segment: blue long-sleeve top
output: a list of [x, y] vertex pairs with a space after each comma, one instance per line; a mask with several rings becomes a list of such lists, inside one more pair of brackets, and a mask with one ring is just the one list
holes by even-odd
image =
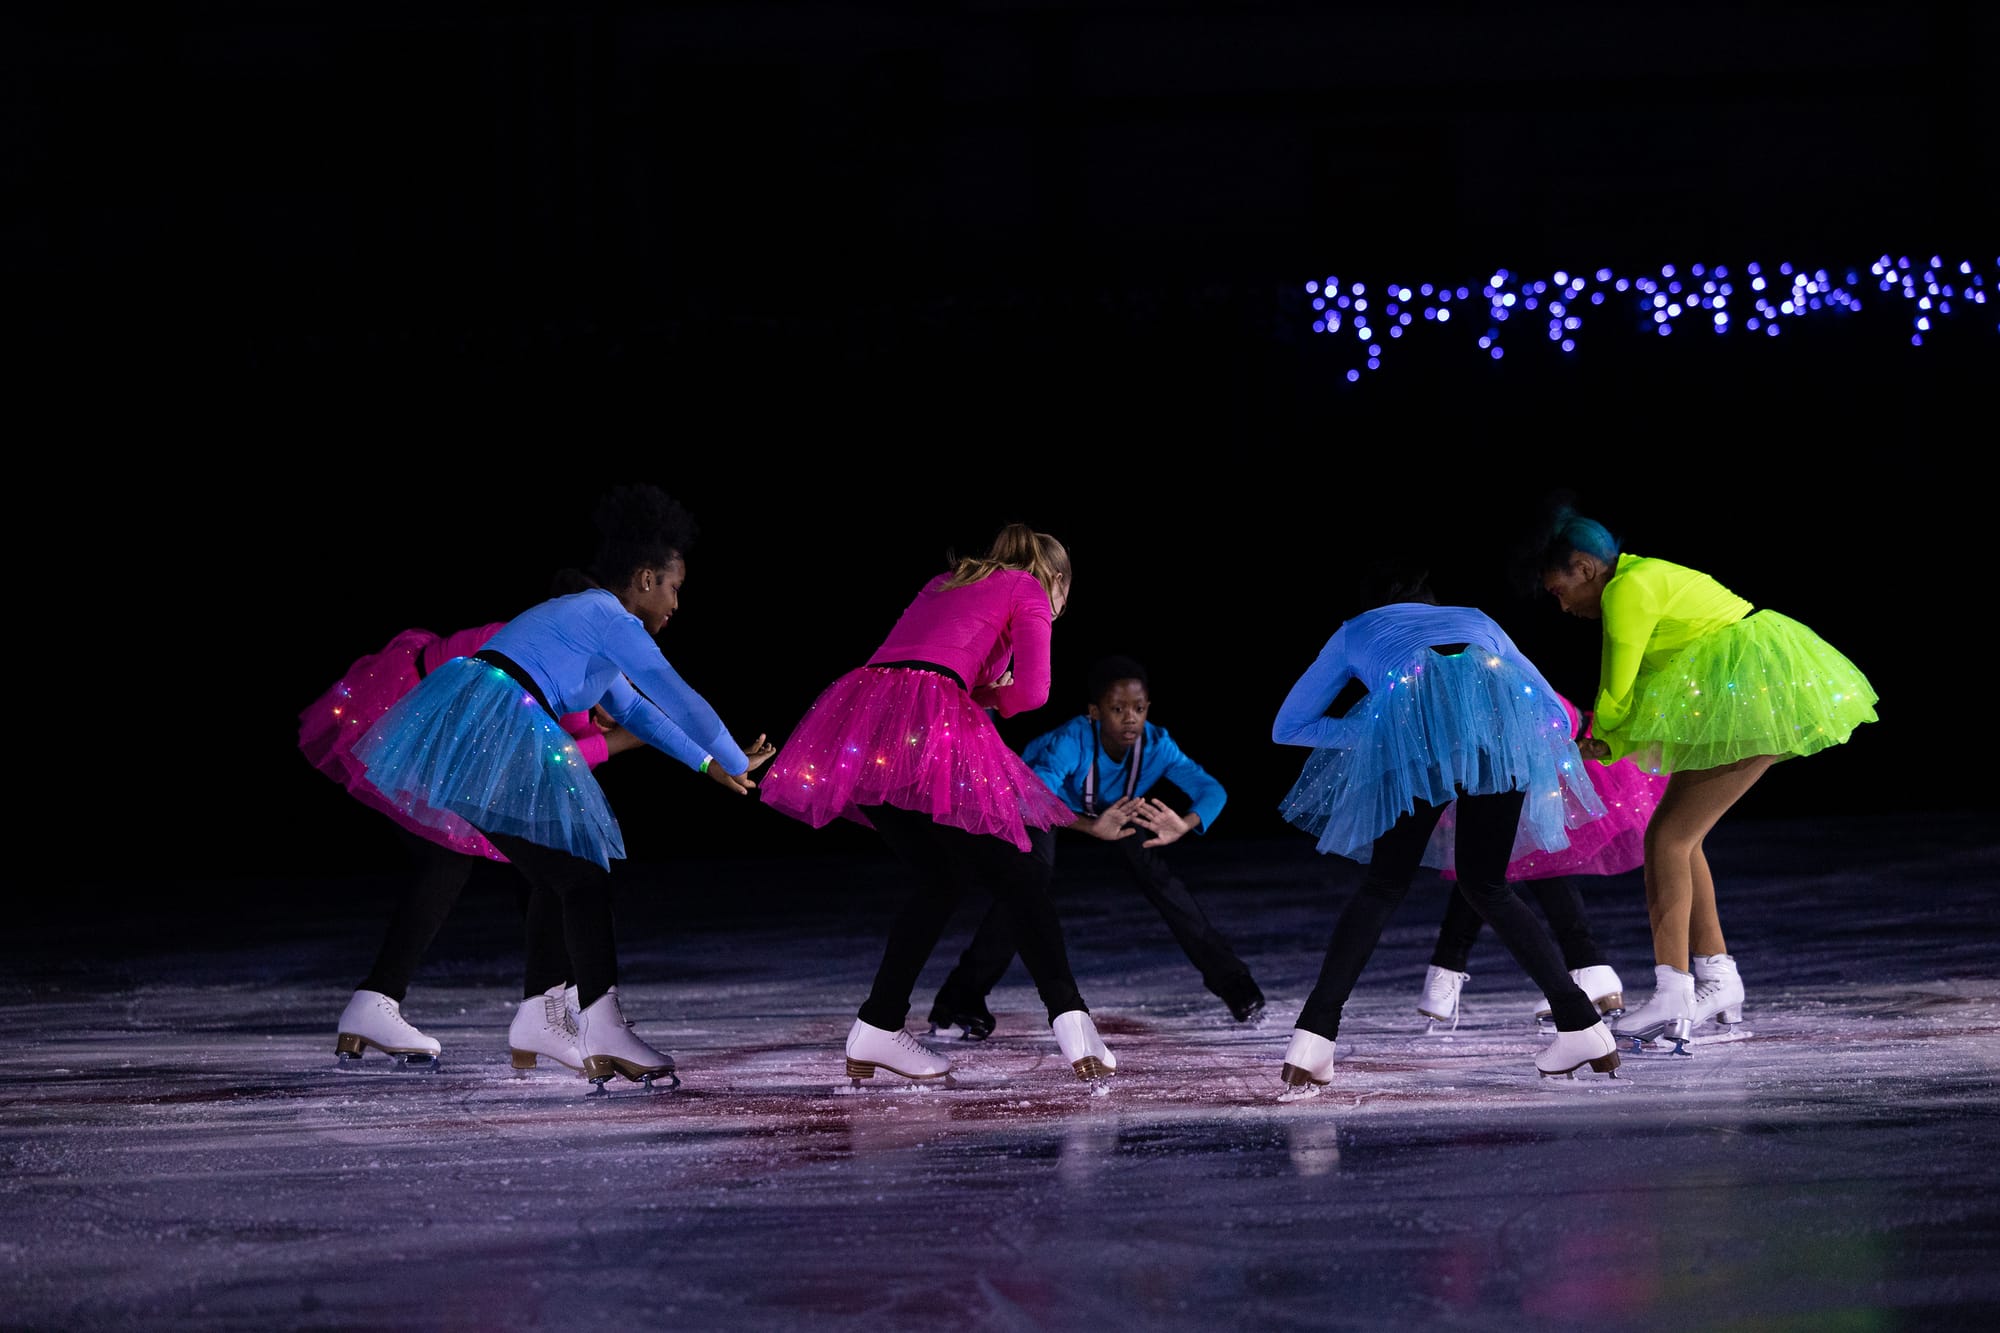
[[1271, 734], [1275, 743], [1340, 749], [1366, 714], [1365, 703], [1351, 707], [1343, 718], [1328, 717], [1326, 711], [1351, 679], [1371, 690], [1404, 673], [1433, 647], [1460, 643], [1504, 657], [1522, 670], [1549, 699], [1551, 709], [1560, 711], [1559, 695], [1498, 624], [1477, 608], [1405, 602], [1374, 608], [1343, 623], [1326, 643], [1312, 666], [1296, 681], [1277, 713]]
[[[1098, 743], [1090, 717], [1081, 715], [1033, 739], [1023, 751], [1023, 759], [1034, 772], [1074, 810], [1082, 813], [1084, 780], [1093, 758], [1097, 766], [1097, 788], [1101, 808], [1125, 795], [1129, 750], [1123, 760], [1113, 760]], [[1183, 752], [1166, 730], [1148, 721], [1144, 726], [1135, 794], [1143, 796], [1162, 779], [1170, 782], [1188, 797], [1191, 809], [1201, 817], [1198, 832], [1207, 832], [1227, 801], [1222, 784]]]
[[647, 743], [696, 770], [710, 754], [732, 774], [747, 771], [748, 760], [713, 709], [672, 667], [645, 626], [608, 591], [594, 589], [551, 599], [515, 616], [486, 645], [518, 663], [541, 687], [557, 715], [581, 711], [601, 702], [608, 714]]

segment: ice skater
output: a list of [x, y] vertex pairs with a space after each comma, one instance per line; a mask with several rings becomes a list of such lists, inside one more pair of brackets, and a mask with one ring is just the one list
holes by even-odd
[[[1281, 1071], [1287, 1097], [1308, 1094], [1331, 1082], [1341, 1012], [1384, 927], [1405, 896], [1445, 809], [1453, 808], [1459, 888], [1550, 1002], [1556, 1034], [1535, 1058], [1542, 1075], [1570, 1075], [1583, 1066], [1609, 1074], [1620, 1063], [1615, 1042], [1595, 1005], [1565, 970], [1550, 936], [1506, 883], [1507, 862], [1520, 841], [1545, 852], [1568, 846], [1570, 824], [1603, 815], [1602, 801], [1588, 781], [1557, 694], [1498, 624], [1476, 608], [1438, 604], [1425, 570], [1388, 558], [1363, 580], [1361, 613], [1342, 623], [1285, 698], [1272, 727], [1274, 742], [1313, 747], [1300, 776], [1280, 806], [1285, 819], [1317, 835], [1317, 850], [1359, 861], [1367, 871], [1338, 918], [1316, 983], [1297, 1018]], [[1350, 681], [1367, 693], [1336, 718], [1327, 713]]]
[[983, 556], [954, 558], [923, 586], [864, 665], [849, 670], [822, 691], [779, 752], [760, 789], [762, 803], [817, 828], [842, 817], [875, 829], [909, 872], [913, 885], [890, 928], [878, 972], [846, 1038], [846, 1070], [856, 1086], [882, 1069], [914, 1081], [946, 1081], [952, 1061], [905, 1030], [912, 992], [966, 884], [984, 887], [1010, 916], [1014, 942], [1044, 1005], [1061, 1054], [1097, 1094], [1116, 1065], [1078, 991], [1051, 891], [1052, 866], [1033, 851], [1031, 834], [1070, 823], [1074, 813], [1005, 743], [987, 709], [1007, 718], [1043, 706], [1050, 693], [1052, 627], [1067, 605], [1073, 576], [1063, 543], [1022, 523], [1009, 523]]
[[1771, 609], [1759, 609], [1705, 572], [1625, 551], [1606, 526], [1579, 513], [1566, 497], [1555, 497], [1545, 523], [1532, 537], [1533, 574], [1567, 614], [1602, 621], [1600, 664], [1590, 736], [1579, 745], [1585, 757], [1607, 765], [1629, 759], [1644, 771], [1670, 778], [1645, 832], [1643, 873], [1655, 956], [1653, 995], [1615, 1020], [1614, 1033], [1634, 1049], [1669, 1042], [1678, 1053], [1702, 1023], [1740, 1023], [1747, 992], [1720, 926], [1716, 887], [1703, 847], [1709, 831], [1774, 764], [1845, 743], [1859, 725], [1877, 720], [1875, 689], [1856, 666], [1810, 628]]
[[[336, 1059], [344, 1066], [362, 1061], [364, 1051], [375, 1050], [406, 1066], [436, 1068], [442, 1044], [410, 1023], [401, 1008], [416, 969], [481, 861], [506, 862], [506, 857], [479, 831], [448, 813], [427, 824], [377, 792], [352, 754], [353, 743], [426, 676], [448, 661], [479, 651], [505, 624], [497, 622], [445, 635], [421, 628], [404, 629], [379, 650], [355, 660], [332, 686], [299, 714], [299, 747], [309, 762], [362, 804], [389, 817], [417, 860], [417, 872], [390, 919], [372, 964], [350, 998], [336, 1025]], [[566, 1007], [568, 967], [558, 931], [551, 959], [546, 930], [528, 931], [529, 987], [510, 1024], [510, 1055], [516, 1068], [533, 1068], [541, 1057], [580, 1073], [573, 1020]], [[593, 770], [613, 755], [643, 743], [600, 711], [581, 710], [563, 715], [558, 723], [575, 741], [579, 756]], [[581, 576], [567, 570], [554, 581], [556, 594], [577, 589]], [[535, 977], [554, 973], [546, 986], [536, 987]], [[521, 905], [525, 922], [529, 900], [524, 884]]]
[[657, 1076], [677, 1080], [673, 1059], [641, 1039], [624, 1018], [619, 998], [615, 933], [611, 911], [610, 861], [626, 854], [621, 829], [600, 787], [559, 718], [601, 702], [614, 719], [638, 737], [740, 796], [756, 787], [749, 773], [774, 753], [764, 736], [740, 748], [715, 712], [666, 660], [654, 638], [677, 609], [696, 526], [684, 507], [654, 485], [616, 487], [596, 507], [601, 542], [589, 573], [598, 587], [541, 602], [512, 619], [476, 652], [439, 665], [352, 746], [371, 786], [421, 823], [437, 828], [459, 820], [485, 836], [528, 879], [530, 936], [543, 912], [557, 917], [576, 990], [576, 1044], [583, 1071], [599, 1092], [618, 1075], [649, 1087]]
[[[1028, 742], [1023, 761], [1070, 806], [1074, 818], [1061, 826], [1091, 840], [1069, 855], [1104, 850], [1158, 912], [1209, 991], [1221, 999], [1236, 1022], [1255, 1022], [1266, 1000], [1251, 973], [1171, 866], [1165, 849], [1190, 834], [1206, 834], [1227, 802], [1224, 785], [1186, 754], [1166, 730], [1150, 720], [1152, 704], [1146, 667], [1129, 656], [1100, 658], [1087, 673], [1087, 711]], [[941, 1039], [983, 1040], [996, 1026], [985, 1000], [1016, 955], [1010, 914], [998, 900], [985, 913], [968, 948], [940, 988], [930, 1012], [931, 1036]], [[1035, 829], [1030, 834], [1036, 854], [1054, 868], [1059, 838], [1056, 829]], [[1183, 813], [1152, 794], [1163, 780], [1179, 790], [1188, 808]]]
[[[1524, 846], [1507, 868], [1508, 880], [1533, 894], [1558, 945], [1569, 974], [1605, 1016], [1623, 1010], [1623, 983], [1594, 936], [1576, 878], [1620, 875], [1641, 867], [1644, 832], [1666, 782], [1626, 760], [1610, 765], [1585, 763], [1586, 774], [1605, 806], [1605, 815], [1572, 828], [1568, 847], [1554, 852]], [[1436, 1026], [1456, 1027], [1471, 949], [1485, 921], [1462, 895], [1454, 890], [1449, 896], [1417, 1005], [1418, 1013]], [[1444, 845], [1443, 877], [1455, 883], [1457, 877], [1449, 843], [1454, 817], [1448, 809], [1432, 842]], [[1587, 738], [1588, 726], [1572, 701], [1557, 695], [1577, 740]], [[1538, 997], [1533, 1013], [1537, 1024], [1551, 1017], [1547, 998]]]

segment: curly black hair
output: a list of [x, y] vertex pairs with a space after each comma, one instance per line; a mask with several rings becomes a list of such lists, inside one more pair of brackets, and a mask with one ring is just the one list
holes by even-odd
[[657, 486], [641, 483], [616, 486], [599, 500], [592, 515], [601, 539], [588, 573], [601, 587], [614, 588], [625, 586], [639, 569], [661, 569], [677, 557], [686, 557], [699, 532], [690, 511]]
[[1087, 678], [1088, 703], [1097, 704], [1114, 683], [1125, 679], [1136, 679], [1144, 686], [1149, 686], [1147, 669], [1133, 657], [1119, 655], [1110, 655], [1099, 659], [1090, 666]]

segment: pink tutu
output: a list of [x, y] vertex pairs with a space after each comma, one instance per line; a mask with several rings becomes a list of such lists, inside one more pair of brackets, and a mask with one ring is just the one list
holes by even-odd
[[476, 829], [458, 817], [439, 811], [430, 812], [440, 828], [420, 822], [387, 799], [366, 778], [364, 767], [350, 754], [354, 743], [420, 681], [417, 665], [420, 654], [442, 641], [440, 635], [424, 629], [408, 629], [399, 634], [378, 652], [358, 659], [326, 693], [300, 713], [299, 745], [307, 760], [364, 805], [381, 812], [412, 833], [457, 852], [503, 862], [507, 859]]
[[958, 683], [937, 672], [907, 667], [862, 667], [848, 672], [823, 691], [775, 757], [758, 787], [763, 803], [817, 828], [839, 817], [873, 828], [862, 807], [890, 804], [975, 834], [999, 836], [1025, 852], [1031, 849], [1027, 828], [1053, 828], [1072, 822], [1074, 814], [1008, 746], [985, 712]]
[[[1645, 830], [1667, 785], [1667, 776], [1647, 773], [1628, 759], [1609, 765], [1587, 760], [1583, 763], [1590, 781], [1607, 810], [1603, 816], [1571, 827], [1569, 847], [1551, 852], [1518, 844], [1506, 871], [1508, 881], [1537, 880], [1572, 875], [1616, 875], [1643, 866]], [[1432, 853], [1442, 854], [1444, 878], [1457, 879], [1452, 859], [1454, 807], [1448, 807], [1427, 851], [1425, 864], [1432, 864]], [[1566, 699], [1561, 699], [1574, 733], [1581, 719], [1577, 709]]]

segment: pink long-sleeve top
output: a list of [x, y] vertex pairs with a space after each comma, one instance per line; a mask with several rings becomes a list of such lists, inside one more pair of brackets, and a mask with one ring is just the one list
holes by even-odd
[[[1050, 643], [1054, 616], [1047, 592], [1030, 572], [1003, 569], [975, 583], [946, 589], [947, 573], [931, 579], [908, 606], [867, 665], [923, 660], [950, 669], [966, 684], [975, 703], [995, 709], [1004, 717], [1039, 707], [1047, 701], [1051, 688]], [[998, 687], [992, 683], [1009, 669], [1011, 660], [1012, 683]]]
[[[420, 673], [426, 675], [454, 658], [473, 655], [500, 630], [506, 622], [496, 622], [445, 636], [421, 651], [417, 665]], [[559, 724], [572, 736], [584, 761], [592, 770], [609, 758], [608, 740], [586, 709], [559, 717]]]

